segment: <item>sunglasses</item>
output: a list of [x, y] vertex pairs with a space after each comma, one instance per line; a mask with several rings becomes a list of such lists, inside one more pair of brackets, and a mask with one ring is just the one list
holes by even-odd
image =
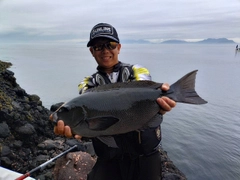
[[117, 42], [106, 42], [108, 43], [93, 46], [91, 47], [96, 51], [100, 51], [104, 49], [105, 48], [109, 50], [112, 50], [116, 48], [118, 44]]

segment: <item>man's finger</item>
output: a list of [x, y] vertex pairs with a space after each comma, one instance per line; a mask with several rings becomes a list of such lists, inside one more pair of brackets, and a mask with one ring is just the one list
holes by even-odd
[[160, 113], [164, 114], [164, 111], [169, 111], [174, 107], [176, 106], [176, 102], [172, 100], [167, 97], [160, 97], [162, 98], [158, 98], [157, 101], [160, 106], [161, 106], [161, 110]]
[[79, 135], [75, 135], [74, 138], [77, 139], [81, 139], [83, 137]]
[[[162, 98], [165, 102], [170, 108], [173, 108], [176, 106], [176, 102], [171, 99], [167, 97], [163, 96]], [[170, 109], [170, 110], [171, 110], [172, 109]]]
[[64, 132], [65, 136], [70, 138], [71, 136], [72, 138], [72, 133], [70, 127], [69, 126], [65, 126], [64, 128]]
[[57, 128], [56, 126], [57, 130], [55, 131], [57, 131], [59, 135], [64, 135], [64, 122], [61, 120], [60, 119], [57, 123]]
[[161, 87], [161, 90], [165, 91], [169, 90], [170, 87], [168, 83], [163, 83]]

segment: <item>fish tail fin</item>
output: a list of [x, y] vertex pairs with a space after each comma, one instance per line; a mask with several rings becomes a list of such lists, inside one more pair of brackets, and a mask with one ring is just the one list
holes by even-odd
[[195, 82], [196, 76], [198, 69], [187, 74], [180, 79], [169, 87], [171, 92], [173, 91], [173, 93], [166, 95], [170, 98], [177, 102], [180, 102], [192, 104], [204, 104], [208, 102], [206, 101], [199, 96], [195, 90]]

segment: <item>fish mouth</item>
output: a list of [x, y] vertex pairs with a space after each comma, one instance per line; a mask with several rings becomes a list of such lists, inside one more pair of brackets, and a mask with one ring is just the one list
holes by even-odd
[[52, 113], [49, 118], [56, 126], [58, 119], [59, 121], [57, 114], [58, 113]]

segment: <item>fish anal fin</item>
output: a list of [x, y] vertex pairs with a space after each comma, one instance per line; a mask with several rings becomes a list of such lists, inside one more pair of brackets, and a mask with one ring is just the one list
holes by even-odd
[[104, 117], [96, 117], [88, 119], [86, 121], [88, 125], [89, 129], [99, 131], [108, 129], [109, 127], [117, 123], [119, 120], [118, 118], [111, 116], [106, 116]]
[[161, 114], [158, 113], [152, 117], [147, 123], [147, 124], [144, 125], [145, 129], [146, 127], [149, 128], [155, 128], [161, 124], [163, 120], [163, 118]]

